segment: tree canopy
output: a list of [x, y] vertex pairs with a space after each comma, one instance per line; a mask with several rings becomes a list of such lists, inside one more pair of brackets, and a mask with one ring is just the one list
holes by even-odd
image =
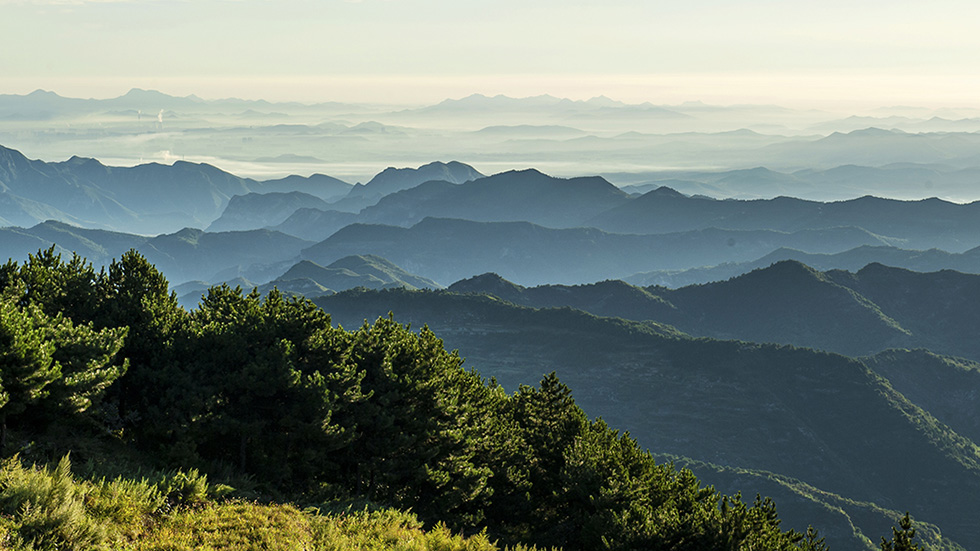
[[[750, 503], [703, 486], [691, 472], [660, 464], [631, 437], [587, 416], [555, 373], [547, 374], [537, 387], [523, 386], [513, 395], [463, 365], [463, 360], [426, 327], [415, 331], [386, 317], [352, 330], [332, 326], [330, 316], [307, 300], [220, 286], [212, 288], [193, 312], [179, 308], [162, 275], [133, 250], [98, 274], [77, 256], [66, 262], [51, 249], [31, 256], [25, 264], [7, 263], [0, 272], [4, 300], [0, 301], [0, 381], [0, 419], [9, 417], [16, 432], [40, 431], [66, 417], [83, 415], [100, 435], [110, 434], [130, 448], [153, 458], [159, 467], [184, 467], [251, 477], [260, 491], [309, 503], [365, 500], [414, 511], [423, 521], [470, 533], [484, 531], [500, 541], [577, 549], [744, 549], [777, 550], [822, 549], [819, 536], [782, 530], [774, 502], [760, 497]], [[33, 407], [40, 415], [23, 415]]]

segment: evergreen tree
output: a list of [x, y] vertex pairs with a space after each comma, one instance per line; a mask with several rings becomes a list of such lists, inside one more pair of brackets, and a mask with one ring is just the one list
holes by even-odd
[[0, 288], [8, 288], [15, 287], [19, 289], [18, 303], [22, 306], [33, 304], [39, 307], [50, 316], [62, 315], [76, 322], [90, 321], [94, 315], [99, 301], [94, 284], [98, 276], [91, 264], [75, 253], [68, 262], [64, 262], [53, 244], [49, 249], [40, 250], [35, 254], [28, 255], [28, 259], [21, 267], [11, 260], [0, 268]]
[[447, 352], [441, 341], [426, 327], [416, 334], [387, 317], [371, 325], [366, 324], [351, 336], [349, 358], [363, 376], [361, 386], [366, 398], [351, 409], [349, 419], [354, 437], [343, 453], [341, 474], [352, 483], [352, 490], [376, 500], [412, 508], [425, 518], [441, 518], [464, 525], [474, 523], [482, 516], [481, 507], [474, 505], [489, 496], [488, 478], [491, 474], [489, 467], [476, 457], [476, 441], [487, 436], [480, 421], [485, 418], [478, 405], [486, 402], [490, 391], [476, 374], [463, 370], [458, 354]]
[[127, 371], [128, 361], [120, 357], [128, 327], [95, 330], [90, 322], [75, 324], [59, 315], [47, 327], [49, 338], [56, 346], [52, 357], [61, 367], [61, 377], [48, 386], [49, 396], [43, 401], [57, 414], [86, 412], [99, 400], [109, 387]]
[[584, 435], [589, 425], [588, 419], [571, 397], [571, 390], [559, 380], [553, 372], [543, 378], [538, 389], [523, 384], [512, 398], [508, 412], [518, 425], [527, 451], [520, 464], [527, 472], [529, 487], [522, 502], [512, 504], [517, 508], [515, 517], [527, 523], [526, 530], [552, 534], [537, 542], [542, 545], [555, 546], [565, 545], [569, 529], [567, 515], [563, 510], [566, 497], [563, 493], [561, 473], [565, 466], [566, 454], [578, 438]]
[[28, 305], [26, 311], [6, 300], [0, 300], [0, 395], [0, 453], [6, 448], [8, 417], [20, 414], [29, 406], [46, 395], [48, 385], [62, 376], [60, 366], [52, 357], [56, 346], [46, 335], [44, 314], [33, 305]]
[[347, 440], [347, 435], [331, 418], [342, 399], [355, 399], [358, 394], [356, 378], [351, 377], [347, 367], [318, 362], [317, 347], [330, 341], [324, 334], [331, 332], [329, 316], [305, 300], [285, 298], [274, 289], [263, 301], [255, 291], [247, 295], [225, 285], [212, 288], [190, 320], [192, 335], [189, 345], [190, 354], [184, 363], [188, 377], [198, 382], [191, 399], [184, 395], [181, 407], [193, 410], [185, 418], [189, 424], [181, 434], [185, 443], [207, 458], [222, 460], [236, 465], [240, 471], [260, 475], [265, 481], [283, 485], [308, 485], [323, 478], [331, 462], [329, 456]]
[[801, 535], [800, 540], [797, 544], [801, 551], [829, 551], [829, 546], [826, 545], [825, 538], [819, 536], [817, 532], [812, 526], [808, 526], [806, 533]]
[[898, 528], [892, 527], [893, 535], [892, 540], [886, 540], [883, 536], [880, 546], [883, 551], [918, 551], [922, 549], [917, 542], [913, 542], [916, 532], [908, 512], [906, 512], [903, 518], [900, 520]]
[[126, 363], [117, 356], [124, 343], [125, 329], [105, 329], [97, 332], [88, 324], [77, 324], [59, 314], [53, 317], [48, 316], [35, 304], [29, 303], [22, 307], [15, 305], [9, 292], [6, 299], [0, 301], [0, 414], [0, 449], [5, 448], [8, 417], [19, 415], [36, 406], [31, 418], [35, 424], [55, 422], [87, 410], [126, 369]]
[[172, 418], [181, 416], [183, 412], [172, 408], [174, 398], [187, 394], [196, 384], [181, 371], [177, 358], [186, 351], [180, 335], [186, 331], [186, 313], [177, 303], [176, 295], [170, 291], [166, 278], [151, 264], [135, 250], [130, 250], [109, 265], [108, 270], [100, 273], [95, 282], [96, 308], [91, 320], [96, 328], [128, 327], [128, 331], [121, 355], [129, 360], [128, 373], [109, 389], [107, 399], [111, 399], [118, 408], [122, 419], [131, 420], [124, 428], [147, 446], [166, 446], [170, 441], [166, 435], [172, 427]]

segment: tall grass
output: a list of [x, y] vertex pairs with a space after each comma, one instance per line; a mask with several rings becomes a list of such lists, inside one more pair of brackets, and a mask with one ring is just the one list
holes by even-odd
[[194, 470], [169, 472], [155, 480], [119, 478], [82, 481], [73, 476], [68, 455], [52, 466], [25, 465], [16, 457], [0, 462], [0, 548], [26, 551], [99, 550], [149, 551], [247, 551], [258, 550], [305, 551], [336, 551], [354, 549], [366, 551], [494, 551], [498, 548], [484, 533], [468, 537], [452, 533], [442, 523], [427, 531], [411, 513], [387, 509], [355, 511], [346, 508], [324, 515], [315, 510], [301, 511], [292, 505], [262, 504], [247, 501], [214, 499], [215, 489], [224, 494], [229, 487], [211, 487], [206, 476]]

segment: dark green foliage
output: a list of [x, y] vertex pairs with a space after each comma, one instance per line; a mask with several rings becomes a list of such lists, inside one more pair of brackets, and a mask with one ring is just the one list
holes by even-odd
[[830, 548], [826, 545], [825, 538], [819, 536], [818, 532], [811, 526], [809, 526], [806, 532], [798, 543], [798, 545], [802, 551], [829, 551]]
[[[530, 309], [485, 296], [391, 290], [346, 292], [316, 301], [344, 324], [393, 309], [404, 321], [419, 323], [427, 320], [450, 348], [459, 348], [469, 361], [494, 375], [510, 391], [550, 370], [560, 370], [562, 381], [575, 389], [575, 402], [658, 452], [761, 471], [759, 477], [695, 470], [699, 479], [723, 487], [723, 493], [777, 496], [782, 526], [804, 532], [809, 524], [816, 525], [834, 548], [863, 548], [889, 530], [888, 513], [881, 504], [907, 504], [930, 526], [919, 530], [929, 548], [959, 549], [963, 542], [975, 541], [975, 525], [968, 514], [978, 505], [974, 465], [979, 457], [977, 450], [902, 397], [868, 366], [840, 356], [789, 347], [690, 338], [662, 326], [593, 316], [571, 309]], [[764, 481], [775, 473], [813, 485], [797, 493]], [[969, 411], [968, 388], [963, 388], [962, 412]], [[906, 444], [899, 455], [889, 443], [897, 439]], [[919, 381], [927, 381], [930, 371], [924, 366]], [[523, 512], [517, 499], [510, 509]]]
[[2, 269], [6, 285], [0, 298], [0, 421], [0, 451], [6, 446], [8, 419], [12, 416], [20, 416], [33, 407], [31, 414], [22, 416], [35, 424], [61, 422], [73, 414], [85, 412], [99, 399], [109, 386], [126, 371], [126, 362], [118, 357], [127, 332], [126, 328], [96, 330], [90, 323], [74, 323], [62, 314], [59, 308], [71, 311], [91, 308], [94, 303], [72, 301], [73, 288], [85, 286], [79, 281], [86, 281], [91, 289], [90, 265], [87, 270], [77, 256], [67, 266], [49, 249], [30, 260], [19, 273], [16, 265], [9, 263]]
[[61, 377], [60, 365], [52, 360], [55, 344], [46, 338], [43, 313], [33, 306], [26, 312], [4, 299], [0, 304], [0, 383], [2, 387], [0, 394], [0, 452], [6, 447], [8, 417], [23, 413], [29, 406], [47, 395], [46, 386]]
[[48, 395], [45, 403], [59, 411], [83, 412], [91, 408], [114, 382], [126, 372], [128, 362], [120, 357], [129, 327], [94, 329], [91, 323], [74, 324], [69, 320], [59, 316], [51, 321], [48, 332], [55, 346], [52, 358], [61, 366], [61, 376], [48, 387]]
[[923, 549], [916, 542], [912, 542], [916, 535], [916, 531], [907, 511], [903, 518], [900, 520], [898, 528], [892, 527], [893, 535], [892, 540], [886, 540], [883, 536], [880, 546], [883, 551], [915, 551]]
[[[816, 536], [782, 531], [772, 501], [759, 499], [751, 506], [703, 487], [692, 472], [657, 463], [633, 439], [587, 417], [553, 372], [537, 387], [523, 386], [511, 397], [497, 384], [463, 368], [461, 359], [426, 327], [415, 332], [385, 316], [352, 332], [331, 326], [331, 318], [313, 303], [272, 292], [265, 297], [224, 286], [212, 288], [194, 312], [180, 309], [160, 272], [132, 250], [97, 276], [76, 260], [64, 265], [50, 250], [20, 269], [11, 264], [4, 268], [10, 300], [0, 302], [0, 326], [10, 343], [3, 381], [11, 416], [36, 403], [51, 421], [85, 410], [111, 385], [105, 400], [120, 413], [119, 427], [108, 427], [121, 445], [130, 445], [157, 459], [156, 467], [197, 467], [163, 479], [147, 503], [166, 499], [173, 507], [204, 502], [208, 493], [208, 472], [250, 480], [265, 494], [313, 500], [365, 500], [412, 510], [424, 521], [476, 534], [482, 530], [508, 544], [525, 543], [574, 549], [740, 549], [779, 550], [815, 549]], [[675, 338], [669, 329], [652, 324], [630, 329], [638, 337]], [[75, 304], [60, 281], [77, 281], [87, 299]], [[76, 508], [79, 500], [66, 494], [65, 507]], [[61, 308], [72, 308], [73, 320], [61, 315]], [[569, 352], [580, 353], [588, 346], [576, 343]], [[550, 312], [553, 321], [571, 312]]]
[[478, 375], [462, 370], [459, 355], [446, 352], [440, 340], [426, 328], [415, 334], [390, 319], [381, 318], [374, 325], [366, 325], [350, 335], [348, 358], [358, 372], [363, 374], [361, 385], [365, 398], [350, 409], [347, 421], [355, 436], [341, 455], [341, 468], [353, 490], [371, 498], [413, 508], [427, 518], [437, 512], [467, 526], [481, 521], [482, 513], [471, 506], [488, 497], [487, 481], [491, 474], [472, 444], [477, 439], [490, 437], [482, 423], [489, 414], [478, 407], [487, 401], [491, 390], [484, 386]]
[[21, 305], [32, 303], [37, 305], [50, 315], [60, 314], [72, 320], [87, 319], [94, 313], [98, 299], [94, 285], [96, 274], [91, 264], [76, 254], [67, 262], [62, 261], [60, 254], [55, 253], [55, 246], [28, 256], [28, 260], [20, 267], [10, 260], [0, 271], [0, 288], [8, 288], [14, 285], [23, 285], [19, 299]]
[[212, 288], [190, 319], [190, 333], [186, 338], [187, 356], [182, 363], [186, 378], [192, 385], [175, 406], [193, 411], [174, 432], [183, 449], [195, 448], [203, 457], [234, 463], [242, 471], [261, 475], [264, 479], [282, 484], [299, 480], [315, 481], [322, 476], [319, 471], [331, 463], [333, 452], [348, 440], [342, 428], [331, 421], [332, 413], [344, 402], [358, 399], [357, 378], [346, 366], [324, 362], [318, 344], [329, 342], [332, 331], [329, 317], [309, 302], [295, 299], [286, 300], [275, 290], [262, 301], [255, 292], [244, 296], [240, 290], [224, 286]]

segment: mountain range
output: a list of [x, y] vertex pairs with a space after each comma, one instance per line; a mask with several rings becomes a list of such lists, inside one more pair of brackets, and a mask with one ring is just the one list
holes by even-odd
[[655, 285], [675, 288], [695, 284], [725, 280], [783, 260], [795, 260], [823, 271], [834, 269], [856, 271], [869, 264], [876, 263], [922, 272], [938, 271], [948, 269], [975, 274], [980, 273], [980, 248], [971, 249], [962, 253], [951, 253], [937, 249], [921, 250], [911, 250], [888, 246], [867, 245], [838, 253], [809, 253], [798, 250], [783, 248], [777, 249], [761, 258], [753, 261], [740, 263], [725, 263], [714, 266], [677, 271], [664, 270], [633, 274], [623, 280], [641, 286]]
[[274, 226], [280, 224], [298, 210], [302, 208], [325, 208], [328, 204], [318, 197], [298, 191], [290, 192], [252, 193], [232, 196], [221, 215], [205, 229], [209, 232], [243, 230]]
[[[327, 173], [349, 182], [367, 182], [384, 166], [418, 166], [431, 160], [435, 151], [442, 158], [464, 159], [485, 174], [535, 166], [557, 176], [618, 173], [617, 186], [663, 180], [668, 173], [682, 171], [692, 176], [679, 191], [727, 197], [771, 197], [781, 194], [818, 200], [841, 200], [868, 193], [915, 200], [933, 195], [957, 201], [976, 200], [969, 172], [977, 165], [976, 109], [916, 110], [893, 108], [850, 119], [845, 114], [762, 105], [718, 106], [695, 102], [672, 105], [631, 104], [602, 97], [581, 101], [552, 97], [523, 98], [472, 96], [411, 109], [379, 105], [273, 103], [261, 101], [176, 97], [152, 90], [132, 90], [121, 97], [99, 100], [61, 97], [52, 92], [0, 96], [0, 143], [46, 160], [60, 160], [76, 155], [122, 166], [183, 159], [259, 180], [297, 174]], [[892, 173], [861, 181], [845, 178], [817, 184], [802, 172], [831, 170], [849, 165]], [[725, 178], [724, 173], [751, 170], [758, 166], [790, 176], [770, 179]], [[720, 176], [694, 176], [695, 172], [717, 172]]]
[[256, 283], [241, 277], [219, 282], [196, 280], [186, 282], [175, 287], [179, 302], [187, 308], [193, 308], [210, 287], [218, 283], [223, 283], [250, 293], [254, 288], [264, 295], [274, 288], [287, 295], [312, 298], [354, 288], [382, 289], [399, 287], [409, 289], [441, 289], [440, 285], [431, 280], [415, 275], [380, 257], [355, 255], [339, 259], [326, 267], [307, 260], [297, 262], [276, 278], [266, 283]]
[[[97, 228], [151, 235], [188, 227], [205, 227], [220, 216], [232, 196], [282, 188], [283, 182], [277, 179], [266, 186], [263, 182], [238, 177], [209, 165], [178, 161], [169, 166], [153, 163], [130, 167], [108, 167], [94, 159], [75, 157], [59, 164], [27, 159], [21, 152], [0, 146], [0, 224], [25, 227], [50, 219]], [[334, 185], [330, 179], [311, 178], [295, 184], [308, 188]]]
[[657, 235], [613, 234], [590, 228], [551, 229], [525, 222], [475, 222], [466, 220], [427, 218], [409, 228], [380, 225], [351, 224], [302, 252], [303, 257], [323, 264], [351, 254], [372, 254], [386, 258], [411, 271], [445, 284], [479, 273], [493, 271], [522, 284], [535, 284], [551, 282], [576, 283], [616, 278], [651, 269], [676, 269], [756, 258], [776, 248], [789, 247], [807, 250], [841, 251], [865, 244], [883, 245], [888, 242], [859, 228], [832, 228], [791, 233], [765, 230], [721, 230], [713, 229]]
[[936, 247], [953, 252], [960, 252], [977, 246], [980, 233], [980, 202], [958, 204], [933, 198], [919, 201], [899, 201], [868, 196], [841, 202], [818, 202], [782, 197], [766, 200], [719, 200], [702, 196], [687, 196], [666, 187], [660, 187], [624, 204], [597, 215], [583, 224], [612, 232], [648, 234], [711, 228], [740, 229], [764, 229], [791, 231], [848, 226], [860, 227], [876, 234], [903, 240], [910, 248], [925, 249]]
[[[721, 148], [733, 141], [784, 168], [681, 169], [629, 176], [634, 185], [620, 188], [605, 177], [556, 177], [534, 169], [483, 171], [457, 161], [383, 170], [361, 185], [313, 172], [266, 180], [238, 177], [209, 163], [177, 161], [116, 168], [79, 155], [61, 163], [31, 160], [14, 149], [0, 149], [0, 248], [14, 261], [52, 245], [59, 254], [77, 252], [99, 267], [135, 248], [168, 277], [182, 304], [191, 308], [213, 282], [310, 297], [348, 328], [393, 312], [396, 321], [430, 327], [472, 365], [511, 391], [555, 369], [588, 413], [629, 431], [641, 444], [732, 493], [774, 495], [787, 522], [800, 530], [813, 523], [840, 549], [871, 549], [904, 510], [910, 510], [932, 548], [960, 550], [980, 540], [973, 512], [980, 504], [980, 419], [975, 406], [980, 387], [980, 313], [980, 202], [960, 203], [939, 199], [896, 200], [869, 196], [829, 202], [794, 198], [736, 199], [732, 194], [768, 194], [799, 188], [813, 195], [836, 186], [883, 185], [891, 177], [898, 187], [968, 185], [978, 170], [969, 162], [979, 138], [961, 133], [920, 135], [878, 128], [790, 139], [745, 130], [729, 135], [576, 132], [570, 122], [608, 117], [611, 127], [636, 119], [680, 122], [711, 111], [710, 106], [630, 106], [600, 97], [583, 103], [545, 97], [526, 99], [472, 97], [375, 121], [324, 119], [318, 123], [288, 124], [260, 112], [235, 114], [235, 120], [262, 121], [221, 129], [240, 161], [314, 165], [336, 154], [334, 144], [357, 144], [358, 151], [431, 138], [438, 131], [400, 125], [437, 115], [460, 121], [476, 112], [539, 116], [520, 127], [503, 120], [463, 132], [481, 134], [485, 144], [504, 143], [530, 157], [558, 143], [578, 155], [609, 150], [612, 165], [639, 151], [655, 151], [663, 162], [689, 154], [688, 143]], [[211, 135], [206, 112], [214, 103], [133, 91], [110, 108], [140, 110], [144, 102], [168, 102], [145, 141], [167, 140], [163, 120], [182, 120], [178, 136]], [[318, 150], [253, 152], [278, 135], [308, 141]], [[30, 100], [51, 109], [96, 108], [40, 93]], [[878, 166], [834, 166], [839, 157]], [[240, 108], [270, 110], [273, 105], [242, 102]], [[106, 141], [132, 137], [108, 128]], [[904, 156], [906, 162], [881, 166], [880, 159]], [[795, 154], [803, 167], [784, 167]], [[306, 107], [283, 105], [292, 114]]]
[[[48, 218], [78, 225], [147, 235], [175, 231], [184, 227], [202, 227], [217, 230], [240, 230], [270, 227], [310, 241], [321, 241], [351, 223], [411, 226], [427, 217], [456, 218], [485, 222], [524, 221], [552, 228], [594, 227], [611, 233], [654, 234], [695, 230], [761, 230], [791, 232], [849, 227], [863, 228], [881, 239], [857, 244], [892, 245], [913, 249], [938, 248], [955, 254], [975, 248], [980, 230], [978, 203], [960, 204], [940, 200], [900, 201], [871, 197], [835, 202], [815, 202], [783, 197], [766, 200], [722, 200], [685, 195], [663, 186], [634, 198], [600, 177], [558, 179], [535, 170], [509, 171], [486, 177], [463, 163], [431, 163], [415, 169], [388, 169], [364, 186], [347, 186], [323, 175], [261, 182], [234, 176], [209, 165], [181, 162], [169, 165], [149, 164], [128, 168], [108, 167], [95, 160], [76, 157], [62, 163], [31, 161], [15, 150], [1, 148], [0, 157], [0, 215], [8, 226], [30, 227]], [[758, 258], [784, 245], [778, 245], [751, 257], [740, 257], [658, 269], [683, 269]], [[366, 202], [371, 204], [346, 213], [341, 203]], [[819, 250], [803, 248], [808, 253], [839, 253], [847, 249], [832, 247]], [[380, 197], [363, 190], [400, 190]], [[285, 191], [292, 185], [308, 191]]]
[[286, 103], [274, 104], [264, 100], [247, 100], [232, 98], [217, 100], [207, 100], [194, 95], [178, 97], [152, 90], [133, 88], [123, 95], [115, 98], [103, 99], [87, 99], [64, 97], [54, 92], [39, 89], [24, 95], [6, 94], [0, 95], [0, 120], [44, 120], [72, 115], [98, 113], [122, 110], [143, 110], [148, 117], [155, 117], [158, 110], [189, 112], [212, 112], [216, 110], [236, 113], [248, 111], [264, 111], [271, 108], [288, 109], [321, 109], [326, 108], [346, 110], [355, 106], [336, 103], [324, 103], [313, 106], [296, 103]]
[[136, 249], [164, 272], [174, 285], [190, 280], [203, 280], [218, 281], [234, 278], [242, 272], [258, 277], [269, 274], [263, 282], [277, 275], [281, 264], [298, 258], [300, 251], [314, 243], [281, 233], [268, 230], [255, 230], [211, 233], [189, 228], [170, 234], [162, 234], [152, 237], [102, 230], [85, 229], [59, 222], [47, 221], [29, 228], [0, 228], [0, 247], [8, 258], [15, 260], [26, 259], [27, 255], [52, 246], [64, 256], [76, 253], [99, 267], [108, 264], [130, 249]]
[[868, 355], [895, 348], [921, 348], [980, 361], [980, 348], [970, 336], [980, 331], [980, 318], [968, 297], [980, 296], [980, 276], [948, 270], [926, 274], [872, 263], [855, 272], [834, 269], [823, 273], [796, 261], [782, 261], [728, 280], [673, 289], [655, 286], [637, 287], [617, 280], [584, 285], [545, 285], [527, 288], [508, 281], [493, 273], [458, 281], [447, 288], [452, 292], [489, 294], [517, 304], [538, 308], [571, 307], [599, 315], [642, 321], [649, 320], [671, 325], [693, 336], [788, 344], [831, 351], [852, 356]]
[[[894, 516], [888, 510], [910, 511], [932, 533], [940, 532], [950, 550], [958, 543], [968, 547], [980, 537], [971, 514], [980, 497], [980, 450], [971, 438], [977, 432], [971, 394], [980, 391], [980, 364], [932, 355], [924, 365], [907, 352], [887, 352], [863, 361], [809, 349], [690, 337], [664, 324], [597, 317], [572, 308], [528, 308], [488, 295], [396, 290], [374, 291], [359, 290], [318, 298], [316, 302], [346, 327], [395, 312], [396, 320], [416, 326], [426, 324], [471, 365], [512, 390], [553, 370], [575, 391], [575, 398], [590, 415], [599, 416], [675, 462], [691, 465], [708, 484], [718, 482], [750, 496], [757, 492], [775, 497], [785, 523], [800, 530], [815, 521], [834, 549], [875, 549], [875, 538]], [[958, 399], [935, 414], [925, 408], [941, 399], [941, 392], [959, 386]], [[894, 385], [886, 374], [905, 371]], [[918, 394], [898, 390], [922, 386]]]

